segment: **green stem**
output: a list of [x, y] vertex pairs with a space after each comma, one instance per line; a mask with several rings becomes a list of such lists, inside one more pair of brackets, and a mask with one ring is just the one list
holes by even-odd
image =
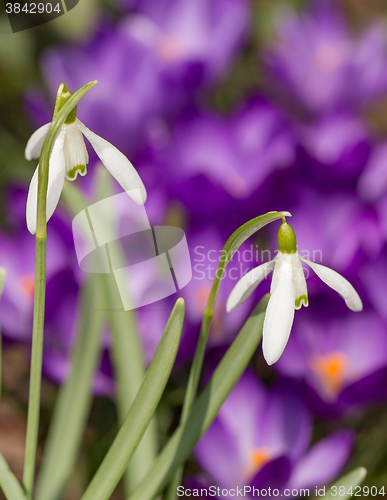
[[[47, 239], [46, 206], [50, 155], [56, 138], [68, 115], [81, 99], [97, 82], [95, 81], [87, 84], [72, 95], [58, 112], [54, 116], [43, 146], [39, 162], [37, 198], [37, 213], [35, 255], [35, 285], [32, 340], [32, 347], [28, 412], [25, 456], [23, 476], [23, 484], [26, 494], [27, 500], [32, 498], [34, 482], [37, 445], [38, 441], [41, 382], [43, 343], [46, 282], [46, 261]], [[59, 88], [63, 89], [63, 83]]]
[[[200, 333], [194, 357], [191, 368], [184, 401], [180, 423], [185, 424], [192, 409], [197, 392], [199, 384], [205, 353], [217, 295], [226, 267], [231, 260], [234, 254], [247, 238], [269, 223], [279, 219], [285, 216], [291, 216], [290, 212], [269, 212], [247, 222], [239, 228], [232, 234], [224, 245], [221, 257], [219, 261], [218, 268], [212, 286], [201, 325]], [[166, 494], [166, 500], [175, 500], [177, 487], [181, 483], [183, 472], [183, 465], [176, 470], [172, 478]]]
[[[23, 477], [23, 484], [26, 494], [28, 500], [32, 499], [32, 494], [34, 482], [36, 455], [38, 439], [41, 382], [45, 304], [46, 280], [46, 251], [47, 243], [46, 220], [46, 198], [48, 174], [48, 161], [45, 173], [43, 168], [39, 168], [39, 183], [40, 185], [38, 201], [37, 222], [37, 228], [35, 252], [35, 284], [33, 325], [29, 399], [27, 425], [26, 446]], [[45, 177], [46, 182], [40, 180]]]

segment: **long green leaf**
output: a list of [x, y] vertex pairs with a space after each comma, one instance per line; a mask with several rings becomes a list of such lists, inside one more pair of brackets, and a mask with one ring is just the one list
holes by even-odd
[[82, 315], [76, 342], [72, 357], [70, 376], [65, 383], [61, 386], [56, 404], [44, 453], [43, 461], [37, 487], [37, 499], [42, 500], [53, 500], [60, 497], [74, 468], [79, 448], [91, 405], [92, 399], [91, 385], [96, 371], [101, 352], [102, 313], [102, 291], [97, 282], [101, 280], [101, 276], [90, 274], [82, 299]]
[[143, 435], [156, 409], [167, 382], [173, 366], [179, 345], [184, 319], [184, 299], [178, 299], [173, 309], [160, 342], [137, 395], [120, 430], [97, 472], [81, 500], [108, 500], [125, 471], [129, 462]]
[[[117, 386], [117, 407], [119, 422], [123, 422], [144, 378], [145, 372], [145, 367], [135, 315], [133, 311], [124, 311], [116, 310], [116, 304], [120, 304], [121, 300], [115, 280], [109, 275], [103, 275], [106, 315], [110, 325], [113, 339], [111, 348]], [[155, 458], [157, 449], [156, 428], [155, 422], [151, 421], [128, 467], [128, 471], [125, 475], [125, 487], [128, 494], [134, 486], [144, 475], [148, 470]], [[90, 203], [79, 189], [72, 183], [66, 183], [63, 192], [63, 197], [68, 211], [74, 216], [83, 210], [87, 209]], [[105, 168], [101, 167], [98, 173], [98, 199], [103, 199], [111, 195], [110, 182], [111, 178]], [[118, 245], [114, 251], [119, 252]]]
[[0, 453], [0, 486], [7, 500], [27, 500], [22, 487], [15, 476], [10, 469], [4, 457]]
[[[279, 212], [273, 211], [257, 217], [247, 222], [237, 229], [228, 239], [224, 245], [218, 267], [208, 300], [201, 326], [200, 333], [192, 364], [186, 391], [181, 418], [181, 423], [185, 422], [190, 411], [197, 392], [204, 357], [217, 294], [222, 280], [225, 269], [235, 253], [246, 240], [260, 229], [266, 225], [282, 218], [292, 216], [289, 212]], [[182, 468], [180, 468], [172, 479], [170, 488], [167, 493], [167, 500], [173, 500], [176, 496], [176, 487], [181, 482], [182, 474]]]
[[[367, 470], [363, 467], [358, 467], [347, 474], [334, 483], [327, 491], [325, 495], [317, 498], [334, 499], [340, 498], [342, 500], [347, 500], [352, 497], [355, 492], [354, 489], [363, 482], [367, 474]], [[343, 496], [339, 494], [339, 487], [344, 487], [346, 492]]]
[[264, 316], [269, 296], [265, 296], [260, 302], [251, 315], [217, 367], [208, 383], [196, 401], [186, 421], [180, 424], [158, 457], [147, 475], [131, 495], [130, 500], [151, 500], [165, 488], [175, 471], [189, 455], [200, 438], [204, 434], [215, 418], [220, 408], [242, 375], [255, 351], [261, 338]]
[[[107, 307], [107, 318], [111, 327], [112, 339], [111, 352], [117, 388], [117, 408], [119, 424], [123, 422], [137, 394], [145, 375], [145, 361], [139, 334], [135, 311], [123, 311], [115, 309], [121, 302], [118, 287], [112, 273], [104, 276], [105, 303]], [[130, 493], [134, 487], [148, 471], [156, 456], [157, 446], [155, 418], [150, 423], [128, 466], [124, 479], [126, 494]], [[113, 196], [112, 178], [107, 169], [101, 166], [98, 171], [98, 199], [101, 200]], [[123, 248], [119, 244], [119, 240], [115, 241], [115, 259], [122, 263], [119, 267], [125, 267], [125, 256]]]

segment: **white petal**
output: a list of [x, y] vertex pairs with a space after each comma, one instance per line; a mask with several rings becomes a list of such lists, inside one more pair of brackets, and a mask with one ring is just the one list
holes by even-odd
[[295, 297], [292, 274], [292, 268], [291, 263], [287, 260], [283, 260], [277, 273], [277, 281], [268, 303], [263, 326], [263, 353], [266, 361], [270, 365], [278, 361], [284, 350], [287, 344], [294, 318], [295, 304]]
[[306, 308], [308, 306], [308, 302], [307, 287], [304, 272], [301, 261], [300, 256], [298, 252], [291, 255], [292, 263], [292, 267], [293, 283], [295, 294], [295, 307], [298, 311], [303, 304]]
[[37, 159], [40, 157], [41, 150], [46, 136], [51, 125], [51, 123], [47, 123], [36, 130], [29, 139], [26, 146], [25, 151], [25, 156], [26, 160]]
[[253, 269], [242, 277], [237, 283], [233, 289], [227, 301], [226, 308], [228, 313], [242, 303], [248, 298], [263, 279], [267, 277], [269, 273], [273, 270], [274, 266], [274, 259], [257, 267]]
[[84, 125], [81, 121], [77, 119], [77, 123], [80, 129], [89, 141], [100, 159], [106, 168], [133, 200], [140, 205], [145, 203], [147, 195], [144, 185], [139, 175], [127, 157], [110, 143], [93, 132]]
[[330, 287], [339, 293], [343, 298], [350, 309], [354, 311], [361, 311], [363, 308], [362, 302], [357, 292], [348, 280], [335, 271], [327, 267], [302, 258], [303, 261], [310, 266], [320, 279]]
[[[49, 163], [49, 170], [47, 194], [46, 219], [48, 221], [52, 215], [58, 203], [63, 186], [65, 175], [65, 160], [63, 148], [64, 143], [65, 129], [62, 128], [54, 144]], [[37, 202], [38, 178], [39, 165], [35, 171], [30, 184], [27, 200], [26, 212], [27, 226], [31, 234], [36, 234]]]

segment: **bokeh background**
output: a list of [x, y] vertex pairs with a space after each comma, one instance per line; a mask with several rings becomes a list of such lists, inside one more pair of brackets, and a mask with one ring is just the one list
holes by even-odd
[[[36, 165], [24, 160], [24, 148], [30, 134], [50, 119], [58, 86], [64, 80], [71, 91], [96, 78], [100, 83], [82, 100], [77, 114], [88, 127], [111, 142], [131, 159], [148, 189], [147, 212], [152, 225], [177, 225], [185, 230], [193, 264], [193, 281], [179, 293], [187, 301], [187, 319], [177, 364], [157, 414], [160, 447], [178, 423], [185, 386], [202, 316], [223, 243], [240, 224], [270, 210], [290, 210], [300, 252], [309, 252], [309, 257], [337, 270], [353, 283], [365, 304], [363, 313], [350, 313], [341, 298], [310, 273], [308, 280], [310, 307], [297, 312], [290, 341], [281, 360], [269, 369], [259, 349], [246, 373], [190, 459], [185, 471], [185, 485], [216, 485], [227, 488], [240, 484], [264, 485], [268, 477], [275, 477], [278, 484], [298, 488], [325, 484], [359, 464], [369, 469], [366, 485], [376, 485], [378, 494], [387, 481], [387, 18], [385, 0], [299, 0], [118, 0], [112, 1], [80, 0], [80, 4], [59, 20], [16, 34], [0, 34], [0, 186], [1, 198], [0, 263], [9, 272], [0, 308], [4, 348], [2, 402], [0, 410], [0, 449], [19, 477], [23, 461], [33, 300], [34, 240], [25, 227], [25, 206], [28, 184]], [[77, 263], [71, 231], [71, 217], [62, 203], [49, 223], [48, 284], [40, 446], [42, 452], [59, 384], [67, 377], [79, 314], [79, 295], [85, 278]], [[109, 357], [109, 329], [105, 329], [101, 365], [94, 382], [95, 397], [78, 462], [66, 492], [66, 500], [79, 498], [113, 439], [117, 428], [114, 376]], [[270, 282], [262, 284], [248, 302], [228, 315], [224, 310], [227, 297], [240, 275], [267, 259], [264, 250], [275, 251], [277, 224], [271, 224], [243, 246], [247, 253], [235, 257], [220, 290], [205, 366], [207, 377]], [[178, 293], [158, 303], [143, 307], [136, 312], [146, 360], [150, 360]], [[91, 202], [96, 201], [97, 156], [90, 150], [89, 174], [76, 182]], [[113, 498], [125, 498], [120, 484]]]

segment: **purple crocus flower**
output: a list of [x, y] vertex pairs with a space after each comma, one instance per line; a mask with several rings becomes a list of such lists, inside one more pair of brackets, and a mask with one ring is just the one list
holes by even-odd
[[165, 79], [169, 84], [191, 88], [209, 84], [218, 81], [229, 67], [232, 60], [245, 37], [248, 21], [248, 4], [246, 0], [171, 0], [160, 0], [156, 3], [151, 0], [141, 0], [138, 4], [138, 13], [128, 17], [126, 23], [127, 33], [150, 50], [158, 60]]
[[371, 148], [370, 138], [365, 126], [359, 118], [349, 113], [339, 113], [335, 112], [324, 116], [315, 122], [301, 127], [300, 134], [301, 143], [309, 155], [309, 166], [319, 183], [332, 184], [332, 175], [339, 180], [350, 180], [357, 176], [366, 164]]
[[165, 152], [167, 166], [172, 173], [175, 180], [193, 177], [200, 174], [207, 176], [211, 181], [221, 186], [234, 198], [246, 198], [274, 171], [291, 165], [295, 157], [295, 145], [292, 131], [286, 119], [281, 112], [267, 102], [257, 98], [251, 101], [232, 116], [225, 118], [209, 112], [196, 111], [180, 119], [173, 128], [169, 146]]
[[[8, 200], [11, 229], [6, 232], [2, 230], [0, 234], [0, 261], [7, 271], [7, 277], [0, 306], [2, 325], [2, 333], [7, 337], [14, 340], [28, 341], [31, 337], [34, 288], [35, 254], [35, 240], [27, 230], [24, 213], [25, 209], [26, 191], [20, 188], [10, 188]], [[71, 233], [59, 212], [53, 217], [48, 234], [47, 251], [47, 277], [48, 281], [61, 270], [73, 265], [75, 254], [69, 251], [69, 247], [72, 243]]]
[[[373, 312], [366, 312], [356, 318], [350, 315], [326, 321], [326, 314], [323, 322], [304, 318], [298, 321], [285, 351], [277, 366], [281, 374], [294, 378], [304, 379], [313, 392], [310, 400], [315, 401], [318, 411], [328, 413], [335, 413], [347, 410], [349, 406], [387, 398], [386, 384], [387, 370], [387, 330], [385, 325]], [[333, 407], [326, 408], [327, 404]]]
[[128, 37], [123, 26], [113, 27], [103, 24], [95, 38], [80, 46], [63, 46], [50, 48], [42, 54], [41, 66], [43, 75], [53, 97], [59, 84], [64, 81], [72, 92], [88, 81], [98, 79], [99, 83], [92, 96], [86, 96], [82, 101], [82, 105], [79, 109], [79, 119], [93, 124], [94, 131], [112, 142], [127, 155], [142, 144], [144, 134], [153, 123], [153, 118], [172, 104], [160, 79], [159, 65], [147, 48], [132, 38]]
[[[58, 273], [47, 285], [47, 306], [43, 361], [43, 372], [46, 377], [58, 384], [63, 382], [69, 374], [71, 367], [71, 354], [73, 350], [80, 318], [80, 288], [73, 271], [68, 269]], [[94, 392], [99, 395], [112, 395], [114, 391], [114, 384], [111, 367], [107, 350], [110, 342], [109, 332], [105, 327], [101, 333], [101, 341], [104, 348], [99, 368], [96, 373], [93, 385]]]
[[365, 263], [359, 270], [359, 275], [365, 289], [370, 302], [380, 316], [385, 320], [387, 319], [387, 311], [386, 307], [387, 293], [387, 248], [385, 245], [376, 259]]
[[386, 59], [387, 39], [385, 29], [379, 24], [373, 25], [356, 39], [351, 36], [342, 16], [334, 2], [326, 0], [316, 0], [308, 11], [297, 14], [293, 11], [284, 12], [276, 19], [277, 31], [277, 41], [267, 56], [267, 62], [279, 85], [288, 92], [288, 96], [293, 98], [313, 112], [325, 112], [342, 106], [357, 107], [367, 101], [379, 96], [387, 90], [387, 70]]
[[372, 202], [377, 200], [387, 192], [387, 143], [383, 143], [374, 147], [374, 148], [368, 162], [361, 175], [358, 182], [358, 193], [364, 200]]
[[331, 435], [309, 448], [311, 438], [312, 424], [310, 416], [296, 389], [282, 384], [267, 391], [252, 373], [247, 371], [240, 380], [220, 410], [216, 419], [195, 449], [195, 454], [201, 467], [210, 475], [214, 483], [222, 488], [232, 488], [249, 486], [261, 489], [276, 488], [281, 492], [286, 488], [307, 488], [326, 484], [338, 474], [344, 465], [349, 455], [353, 438], [352, 433], [348, 431], [341, 431]]
[[[186, 301], [186, 320], [196, 334], [193, 338], [197, 335], [214, 279], [217, 273], [219, 260], [222, 256], [222, 250], [226, 239], [223, 239], [217, 228], [213, 226], [208, 226], [187, 234], [187, 239], [191, 255], [192, 271], [192, 281], [180, 292]], [[228, 265], [218, 293], [209, 340], [210, 345], [222, 344], [233, 339], [241, 326], [252, 302], [245, 303], [242, 308], [227, 315], [225, 306], [228, 295], [242, 274], [246, 271], [247, 265], [241, 254], [237, 253]], [[256, 257], [253, 251], [252, 258]]]
[[303, 257], [323, 264], [336, 269], [341, 273], [346, 272], [346, 276], [356, 285], [358, 268], [360, 264], [377, 258], [384, 244], [384, 235], [380, 217], [376, 209], [357, 200], [352, 193], [335, 189], [320, 192], [298, 182], [288, 188], [293, 192], [293, 200], [286, 205], [292, 214], [292, 224], [296, 233], [299, 251]]

